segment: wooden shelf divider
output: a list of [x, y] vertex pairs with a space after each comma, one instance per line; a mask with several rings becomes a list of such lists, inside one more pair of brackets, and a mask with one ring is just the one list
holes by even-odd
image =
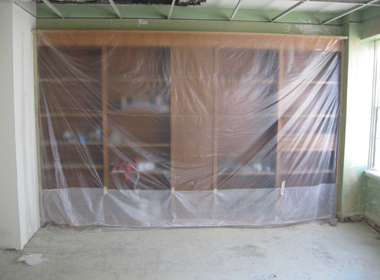
[[[128, 173], [134, 174], [138, 173], [140, 175], [169, 175], [171, 171], [170, 170], [160, 171], [140, 171], [132, 170]], [[121, 175], [119, 174], [123, 175], [126, 173], [122, 172], [114, 172], [112, 170], [109, 174], [114, 176]]]
[[108, 57], [107, 48], [106, 46], [102, 46], [102, 100], [103, 120], [103, 124], [102, 122], [103, 130], [103, 154], [104, 176], [104, 186], [109, 187], [108, 160], [108, 120], [107, 116], [108, 102], [108, 79], [107, 75], [108, 75], [107, 71], [108, 67]]
[[223, 77], [218, 79], [223, 82], [230, 82], [245, 83], [250, 84], [248, 83], [263, 84], [278, 84], [278, 80], [276, 79], [268, 79], [244, 78], [234, 78], [227, 76]]
[[76, 117], [80, 118], [91, 117], [101, 117], [104, 115], [100, 113], [51, 113], [49, 114], [40, 114], [42, 118], [43, 117]]
[[168, 80], [164, 77], [161, 78], [157, 77], [149, 77], [141, 75], [134, 75], [136, 76], [120, 77], [108, 77], [108, 81], [111, 82], [122, 82], [131, 83], [141, 82], [145, 83], [154, 82], [154, 83], [161, 82], [167, 82]]
[[143, 115], [150, 116], [170, 115], [170, 111], [169, 109], [165, 110], [163, 110], [156, 108], [147, 108], [149, 107], [143, 108], [130, 108], [123, 110], [108, 110], [107, 114], [110, 115], [130, 116], [145, 116]]
[[100, 78], [39, 78], [39, 82], [101, 82]]
[[[278, 142], [281, 151], [330, 151], [335, 150], [336, 146], [336, 140], [335, 142], [336, 135], [332, 134], [317, 134], [319, 135], [307, 134], [300, 135], [292, 134], [283, 134]], [[307, 142], [307, 145], [303, 144]]]
[[129, 144], [109, 144], [108, 147], [127, 147], [125, 148], [132, 147], [169, 147], [172, 145], [169, 143], [131, 143]]
[[[282, 93], [284, 76], [284, 50], [282, 47], [279, 51], [279, 67], [278, 71], [279, 71], [278, 75], [279, 79], [278, 88], [278, 101], [279, 99], [277, 111], [278, 109], [278, 116], [281, 116], [283, 111], [282, 109], [283, 103]], [[281, 166], [281, 154], [279, 144], [279, 139], [281, 139], [282, 131], [282, 118], [278, 117], [277, 128], [277, 136], [276, 157], [276, 174], [275, 187], [278, 188], [281, 186], [280, 170]]]
[[73, 164], [69, 165], [45, 165], [44, 164], [43, 169], [54, 169], [58, 168], [67, 169], [74, 169], [72, 170], [79, 169], [93, 169], [91, 168], [99, 169], [103, 169], [103, 165], [78, 165]]
[[212, 173], [213, 179], [213, 189], [217, 189], [218, 187], [217, 183], [218, 167], [218, 124], [219, 120], [218, 115], [218, 103], [219, 81], [218, 79], [219, 75], [219, 57], [220, 53], [219, 52], [219, 48], [216, 48], [214, 54], [214, 61], [215, 59], [214, 68], [214, 77], [213, 83], [214, 81], [213, 87], [214, 85], [213, 96], [213, 150], [213, 169]]
[[49, 142], [42, 143], [43, 146], [51, 146], [55, 145], [60, 146], [77, 146], [81, 145], [92, 146], [102, 146], [103, 144], [103, 142], [93, 142], [90, 141], [86, 142], [57, 142], [53, 143]]
[[216, 174], [219, 176], [263, 176], [261, 175], [267, 176], [267, 175], [271, 176], [275, 176], [277, 174], [274, 172], [224, 172]]
[[330, 114], [322, 115], [324, 114], [320, 115], [311, 115], [313, 114], [307, 115], [302, 115], [290, 114], [289, 114], [282, 115], [282, 118], [296, 117], [303, 118], [330, 118], [339, 117], [336, 115], [328, 115]]
[[282, 82], [289, 84], [295, 83], [298, 84], [324, 84], [328, 85], [326, 84], [335, 85], [339, 85], [339, 82], [337, 81], [313, 81], [311, 80], [307, 81], [309, 80], [297, 81], [285, 80]]
[[330, 173], [335, 173], [335, 170], [309, 170], [305, 171], [281, 171], [281, 174], [287, 174], [296, 175], [309, 174], [313, 174]]

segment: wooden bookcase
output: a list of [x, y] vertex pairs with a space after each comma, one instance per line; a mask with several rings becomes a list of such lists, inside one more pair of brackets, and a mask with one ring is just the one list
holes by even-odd
[[279, 51], [270, 49], [225, 49], [219, 49], [218, 91], [217, 114], [218, 157], [217, 189], [246, 188], [266, 188], [275, 186], [276, 168], [277, 123], [278, 115], [277, 109], [279, 73]]
[[[154, 162], [157, 167], [152, 171], [139, 172], [141, 186], [147, 186], [160, 189], [170, 187], [170, 133], [170, 49], [166, 47], [122, 47], [106, 47], [105, 54], [108, 62], [104, 66], [107, 97], [107, 102], [104, 101], [104, 108], [107, 116], [105, 140], [108, 146], [103, 148], [107, 151], [107, 157], [104, 164], [108, 164], [121, 154], [124, 160], [129, 162], [137, 158], [141, 160], [147, 159]], [[130, 170], [131, 179], [126, 181], [123, 173], [115, 173], [108, 169], [104, 174], [106, 186], [110, 188], [134, 188], [132, 177], [135, 177], [137, 171]], [[162, 104], [149, 104], [149, 100], [154, 100], [158, 98], [162, 100]], [[128, 99], [134, 100], [131, 104], [125, 103]]]
[[[335, 182], [337, 130], [338, 112], [341, 43], [330, 43], [344, 38], [333, 37], [222, 33], [109, 31], [37, 31], [41, 161], [43, 188], [84, 187], [102, 187], [124, 189], [155, 189], [196, 190], [268, 188], [280, 187], [284, 180], [287, 187], [316, 185]], [[112, 172], [112, 165], [121, 154], [126, 161], [147, 160], [156, 163], [153, 171], [139, 171], [139, 185], [132, 180], [126, 180], [123, 173]], [[307, 61], [320, 59], [327, 69], [308, 69]], [[91, 139], [79, 140], [81, 134], [97, 136]], [[327, 64], [324, 50], [328, 47], [330, 60]], [[132, 169], [129, 176], [134, 177], [137, 172]], [[68, 129], [72, 138], [64, 137]], [[322, 162], [323, 166], [314, 164]]]
[[[278, 129], [282, 132], [278, 152], [279, 174], [281, 182], [286, 181], [286, 187], [299, 186], [309, 186], [327, 183], [335, 183], [336, 150], [338, 126], [333, 124], [338, 124], [339, 100], [340, 60], [340, 52], [335, 52], [330, 55], [327, 62], [323, 52], [319, 51], [293, 51], [292, 57], [284, 50], [282, 73], [282, 89], [280, 98], [281, 116], [281, 125]], [[323, 69], [314, 72], [306, 63], [311, 60], [316, 62], [323, 61]], [[288, 101], [285, 95], [290, 94], [296, 99]]]
[[[64, 135], [67, 128], [71, 128], [71, 134], [88, 133], [89, 127], [98, 127], [102, 130], [102, 95], [101, 86], [102, 82], [101, 69], [102, 52], [100, 47], [58, 47], [54, 48], [46, 47], [40, 47], [38, 51], [39, 79], [40, 135], [43, 188], [68, 187], [82, 187], [93, 186], [103, 179], [103, 163], [102, 140], [86, 142], [86, 150], [91, 160], [86, 160], [83, 154], [83, 144], [75, 139], [65, 140]], [[76, 64], [75, 70], [70, 66]], [[98, 182], [94, 173], [98, 174]], [[80, 58], [80, 64], [75, 62]]]

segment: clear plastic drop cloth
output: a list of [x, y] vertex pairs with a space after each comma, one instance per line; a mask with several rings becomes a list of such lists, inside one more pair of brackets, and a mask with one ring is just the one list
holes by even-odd
[[44, 224], [76, 226], [102, 226], [135, 228], [158, 227], [231, 226], [276, 226], [315, 220], [328, 220], [333, 218], [339, 105], [340, 56], [342, 38], [336, 37], [247, 34], [230, 33], [106, 31], [36, 31], [38, 67], [39, 131], [43, 216]]

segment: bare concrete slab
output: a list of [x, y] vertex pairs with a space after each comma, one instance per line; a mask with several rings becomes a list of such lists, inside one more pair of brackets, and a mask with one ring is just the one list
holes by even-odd
[[[380, 235], [364, 223], [347, 223], [332, 227], [327, 224], [312, 223], [278, 228], [261, 229], [239, 228], [202, 228], [168, 229], [137, 231], [80, 232], [54, 232], [46, 228], [40, 229], [27, 245], [23, 251], [4, 251], [0, 253], [0, 279], [129, 279], [244, 279], [371, 279], [380, 279]], [[49, 261], [33, 266], [15, 261], [25, 253], [43, 254]]]

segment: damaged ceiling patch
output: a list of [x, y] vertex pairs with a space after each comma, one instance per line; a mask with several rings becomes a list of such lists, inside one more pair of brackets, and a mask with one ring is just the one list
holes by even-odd
[[[114, 3], [118, 5], [170, 5], [172, 4], [172, 0], [114, 0]], [[108, 5], [110, 4], [108, 0], [51, 0], [50, 2], [54, 4], [95, 4]], [[196, 6], [206, 2], [206, 0], [176, 0], [175, 5], [178, 6]], [[39, 0], [38, 3], [42, 3], [42, 0]]]

